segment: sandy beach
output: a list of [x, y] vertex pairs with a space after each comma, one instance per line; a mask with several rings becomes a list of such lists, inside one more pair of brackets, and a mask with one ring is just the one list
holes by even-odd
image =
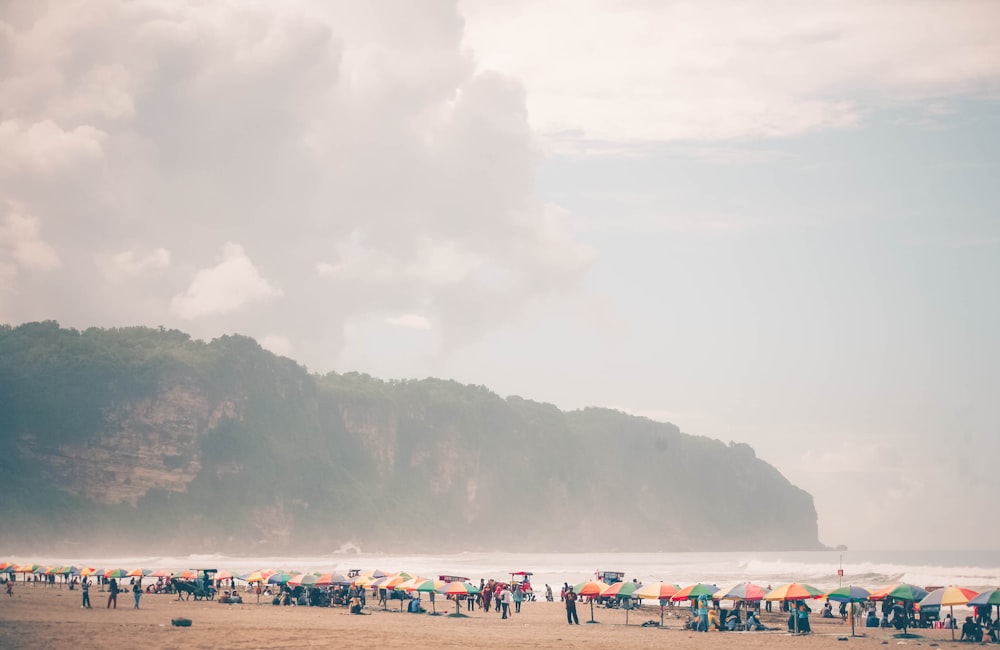
[[[857, 633], [865, 636], [840, 640], [851, 635], [850, 623], [811, 616], [814, 634], [799, 637], [783, 631], [694, 633], [681, 628], [689, 610], [684, 606], [667, 613], [664, 628], [640, 626], [645, 621], [660, 619], [660, 607], [653, 602], [629, 613], [629, 625], [625, 624], [625, 611], [594, 606], [595, 624], [590, 624], [590, 604], [579, 605], [580, 626], [568, 626], [562, 602], [525, 602], [521, 612], [504, 621], [497, 613], [477, 610], [465, 617], [447, 616], [455, 611], [455, 604], [439, 597], [436, 604], [439, 615], [430, 615], [430, 603], [424, 599], [428, 613], [398, 612], [398, 601], [392, 601], [387, 611], [369, 604], [364, 615], [351, 615], [343, 608], [256, 606], [253, 595], [243, 605], [226, 605], [211, 601], [178, 601], [174, 594], [143, 594], [139, 611], [134, 609], [131, 594], [120, 593], [117, 609], [106, 609], [107, 594], [92, 589], [92, 609], [81, 609], [80, 591], [18, 584], [12, 597], [0, 592], [0, 648], [105, 648], [114, 646], [150, 648], [224, 648], [229, 649], [330, 647], [383, 649], [406, 648], [643, 648], [659, 647], [738, 648], [873, 648], [885, 645], [931, 645], [951, 643], [950, 630], [915, 630], [919, 638], [897, 639], [890, 630], [858, 628]], [[765, 615], [764, 624], [784, 630], [784, 620], [778, 614]], [[191, 628], [173, 627], [172, 618], [190, 618]]]

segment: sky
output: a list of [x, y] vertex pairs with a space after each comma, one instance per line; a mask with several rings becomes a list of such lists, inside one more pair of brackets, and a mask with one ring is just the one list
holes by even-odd
[[58, 320], [65, 327], [165, 326], [205, 339], [239, 332], [319, 373], [359, 371], [383, 378], [445, 377], [570, 409], [601, 405], [675, 424], [688, 433], [744, 443], [816, 499], [821, 541], [861, 549], [996, 549], [1000, 525], [994, 505], [1000, 482], [1000, 137], [1000, 3], [989, 0], [664, 2], [644, 0], [421, 0], [410, 2], [14, 0], [0, 6], [0, 323]]

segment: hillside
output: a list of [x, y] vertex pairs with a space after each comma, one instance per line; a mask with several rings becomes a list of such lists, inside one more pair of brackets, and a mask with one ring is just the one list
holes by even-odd
[[349, 542], [367, 550], [631, 550], [820, 549], [813, 500], [745, 446], [684, 434], [674, 426], [597, 407], [570, 412], [518, 397], [503, 398], [485, 388], [436, 379], [384, 381], [356, 373], [317, 375], [241, 336], [225, 336], [206, 344], [181, 332], [140, 328], [71, 330], [48, 322], [0, 327], [0, 468], [6, 484], [0, 495], [0, 543], [9, 548], [119, 550], [137, 547], [164, 552], [214, 552], [238, 546], [246, 551], [324, 552]]

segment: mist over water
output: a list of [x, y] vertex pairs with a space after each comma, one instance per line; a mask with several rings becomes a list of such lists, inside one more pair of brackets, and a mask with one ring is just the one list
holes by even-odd
[[[532, 583], [538, 590], [549, 585], [574, 584], [593, 577], [596, 570], [624, 571], [626, 580], [663, 581], [683, 585], [699, 582], [723, 584], [749, 581], [763, 585], [802, 581], [827, 590], [846, 583], [876, 588], [903, 581], [924, 586], [959, 585], [975, 589], [1000, 588], [1000, 551], [978, 551], [912, 551], [788, 552], [636, 553], [530, 553], [484, 552], [432, 555], [345, 553], [256, 557], [224, 555], [81, 557], [42, 558], [13, 557], [12, 562], [88, 566], [98, 568], [161, 568], [175, 570], [202, 568], [226, 569], [238, 575], [261, 569], [277, 569], [293, 572], [347, 572], [351, 569], [401, 571], [421, 576], [458, 575], [477, 581], [481, 578], [507, 579], [513, 571], [533, 571]], [[843, 568], [843, 579], [838, 574], [838, 568]]]

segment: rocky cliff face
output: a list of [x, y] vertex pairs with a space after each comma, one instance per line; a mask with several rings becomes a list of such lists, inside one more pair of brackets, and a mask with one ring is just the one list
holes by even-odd
[[[297, 365], [269, 354], [250, 340], [231, 336], [205, 345], [175, 333], [147, 330], [78, 332], [50, 328], [0, 330], [0, 433], [9, 453], [0, 463], [12, 486], [0, 498], [3, 511], [16, 514], [24, 526], [0, 532], [0, 541], [74, 539], [77, 524], [88, 522], [90, 531], [106, 531], [108, 544], [142, 544], [186, 552], [211, 551], [235, 542], [261, 550], [329, 550], [350, 542], [366, 549], [494, 549], [553, 550], [807, 549], [819, 547], [812, 497], [792, 485], [748, 447], [682, 434], [676, 427], [597, 408], [570, 413], [520, 398], [503, 399], [485, 389], [441, 381], [384, 382], [360, 375], [311, 376]], [[68, 412], [60, 398], [73, 395], [73, 412]], [[90, 381], [84, 389], [64, 383], [69, 381]], [[79, 368], [98, 367], [90, 377]], [[77, 369], [68, 376], [62, 363]]]

